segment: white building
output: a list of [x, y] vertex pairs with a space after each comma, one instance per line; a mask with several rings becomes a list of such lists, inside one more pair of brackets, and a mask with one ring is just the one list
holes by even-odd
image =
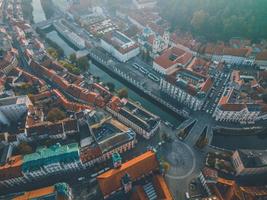
[[206, 94], [208, 90], [211, 87], [212, 83], [210, 79], [206, 80], [205, 82], [205, 86], [203, 86], [203, 88], [207, 88], [207, 91], [205, 91], [201, 89], [195, 89], [198, 87], [190, 86], [187, 81], [183, 80], [183, 78], [178, 78], [175, 85], [163, 79], [161, 79], [160, 84], [160, 89], [163, 93], [168, 95], [169, 96], [173, 99], [177, 101], [178, 104], [183, 104], [191, 109], [196, 110], [200, 110], [205, 101]]
[[251, 51], [251, 49], [247, 48], [230, 48], [218, 45], [219, 46], [207, 46], [205, 50], [205, 56], [213, 61], [222, 62], [224, 62], [228, 64], [235, 64], [239, 65], [246, 64], [253, 65], [255, 60], [251, 55], [250, 57]]
[[259, 116], [263, 117], [262, 112], [262, 108], [259, 104], [251, 103], [237, 102], [232, 99], [238, 96], [238, 91], [233, 88], [226, 88], [223, 95], [220, 100], [213, 114], [213, 116], [217, 122], [218, 121], [231, 122], [245, 124], [251, 124], [255, 123], [255, 121], [259, 119]]
[[163, 35], [157, 34], [152, 31], [149, 27], [145, 27], [147, 28], [144, 28], [143, 33], [138, 37], [138, 41], [142, 48], [143, 49], [149, 52], [151, 57], [155, 58], [156, 57], [162, 52], [168, 48], [170, 43], [170, 36], [169, 32], [165, 31]]
[[133, 0], [133, 3], [137, 9], [143, 9], [154, 8], [156, 6], [157, 2], [156, 0]]
[[117, 31], [113, 31], [106, 33], [101, 40], [101, 47], [103, 48], [113, 56], [117, 59], [122, 62], [125, 62], [132, 58], [136, 56], [140, 53], [140, 50], [138, 44], [134, 41], [122, 33]]

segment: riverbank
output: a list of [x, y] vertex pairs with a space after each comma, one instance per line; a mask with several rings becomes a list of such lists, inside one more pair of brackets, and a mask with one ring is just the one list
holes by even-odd
[[[124, 85], [128, 88], [129, 88], [142, 97], [140, 98], [144, 98], [151, 102], [158, 107], [156, 107], [156, 108], [169, 113], [176, 119], [181, 122], [185, 120], [186, 118], [178, 114], [172, 110], [164, 106], [160, 103], [154, 99], [149, 95], [139, 88], [130, 83], [126, 80], [121, 77], [117, 74], [110, 70], [106, 67], [90, 56], [89, 57], [95, 65], [115, 79], [118, 80]], [[151, 111], [156, 114], [157, 114], [156, 110]], [[176, 127], [179, 125], [173, 124]], [[164, 121], [164, 117], [162, 120]]]
[[267, 133], [266, 128], [265, 130], [261, 130], [256, 133], [251, 130], [253, 132], [248, 132], [245, 134], [239, 134], [235, 132], [235, 134], [229, 134], [229, 130], [224, 132], [213, 132], [213, 137], [211, 142], [211, 146], [234, 151], [234, 150], [241, 149], [251, 149], [262, 150], [266, 150], [267, 138]]

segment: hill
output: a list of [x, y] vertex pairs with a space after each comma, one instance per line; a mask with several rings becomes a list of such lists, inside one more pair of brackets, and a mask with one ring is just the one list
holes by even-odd
[[201, 36], [210, 41], [221, 40], [228, 40], [233, 37], [243, 37], [251, 39], [254, 41], [267, 38], [267, 0], [158, 0], [160, 11], [163, 17], [167, 19], [171, 24], [173, 29], [179, 28], [184, 31], [189, 31], [196, 36]]

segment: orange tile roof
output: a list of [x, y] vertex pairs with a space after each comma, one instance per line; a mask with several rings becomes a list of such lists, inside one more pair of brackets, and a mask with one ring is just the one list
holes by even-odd
[[233, 48], [224, 48], [224, 52], [223, 50], [224, 55], [228, 55], [235, 56], [244, 57], [248, 56], [249, 52], [250, 54], [250, 49], [246, 48], [237, 48], [239, 49]]
[[156, 155], [153, 151], [149, 151], [145, 153], [123, 164], [120, 168], [116, 169], [112, 169], [102, 174], [97, 177], [100, 188], [104, 196], [105, 196], [117, 190], [121, 187], [121, 178], [127, 173], [129, 174], [132, 180], [135, 180], [145, 174], [147, 174], [152, 171], [158, 168], [158, 162], [156, 156]]
[[4, 166], [0, 166], [0, 180], [5, 180], [16, 177], [21, 177], [22, 175], [21, 169], [22, 165], [22, 156], [18, 155], [19, 156], [14, 156], [10, 158], [9, 159]]
[[158, 194], [160, 199], [163, 200], [173, 200], [172, 194], [171, 193], [164, 179], [161, 175], [156, 175], [154, 178], [154, 183], [157, 187], [157, 194]]
[[35, 198], [39, 198], [46, 195], [53, 193], [54, 193], [55, 189], [54, 186], [48, 186], [50, 187], [46, 187], [39, 189], [27, 192], [26, 192], [22, 195], [15, 198], [12, 200], [29, 200]]

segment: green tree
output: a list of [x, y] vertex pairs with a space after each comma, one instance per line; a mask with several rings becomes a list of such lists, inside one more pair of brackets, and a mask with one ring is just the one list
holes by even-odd
[[18, 153], [22, 155], [29, 154], [33, 153], [33, 149], [32, 148], [29, 144], [25, 142], [21, 142], [17, 147]]
[[115, 90], [115, 84], [111, 82], [109, 82], [106, 84], [110, 91], [110, 92], [114, 92]]
[[198, 10], [200, 11], [196, 11], [193, 15], [191, 22], [191, 24], [194, 30], [196, 30], [198, 33], [198, 31], [202, 31], [204, 29], [205, 25], [207, 22], [208, 16], [206, 12], [202, 10]]
[[128, 96], [128, 89], [127, 88], [123, 88], [119, 90], [118, 93], [118, 97], [121, 98], [127, 98]]
[[48, 113], [47, 116], [47, 120], [51, 122], [55, 122], [63, 119], [66, 117], [65, 113], [60, 110], [61, 109], [56, 108], [52, 108]]
[[89, 62], [87, 57], [82, 57], [78, 59], [77, 60], [77, 66], [83, 71], [87, 70], [89, 66]]
[[69, 59], [72, 64], [76, 63], [77, 62], [77, 58], [75, 53], [73, 53], [69, 55]]

